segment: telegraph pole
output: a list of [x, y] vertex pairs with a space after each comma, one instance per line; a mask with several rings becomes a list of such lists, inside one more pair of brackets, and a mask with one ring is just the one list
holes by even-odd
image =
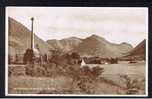
[[31, 49], [33, 49], [33, 33], [34, 35], [33, 30], [33, 24], [34, 18], [32, 16], [31, 21], [32, 21], [31, 30]]

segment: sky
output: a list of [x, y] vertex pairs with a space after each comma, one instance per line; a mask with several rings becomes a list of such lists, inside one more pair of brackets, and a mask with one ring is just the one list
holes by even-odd
[[105, 38], [107, 40], [111, 42], [119, 44], [120, 43], [125, 42], [129, 43], [134, 46], [135, 46], [140, 43], [143, 39], [146, 39], [146, 35], [148, 35], [148, 8], [142, 7], [90, 7], [7, 7], [6, 10], [7, 16], [11, 17], [18, 21], [24, 25], [31, 30], [31, 22], [30, 18], [34, 16], [34, 33], [39, 37], [45, 41], [49, 39], [61, 39], [76, 36], [74, 37], [85, 38], [94, 34], [98, 35]]

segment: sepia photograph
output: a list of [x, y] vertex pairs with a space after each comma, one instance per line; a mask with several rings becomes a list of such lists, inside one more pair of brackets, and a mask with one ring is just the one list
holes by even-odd
[[6, 9], [6, 16], [5, 20], [6, 30], [5, 34], [6, 38], [6, 53], [5, 90], [6, 96], [147, 96], [148, 94], [148, 8], [144, 7], [18, 7], [8, 6]]

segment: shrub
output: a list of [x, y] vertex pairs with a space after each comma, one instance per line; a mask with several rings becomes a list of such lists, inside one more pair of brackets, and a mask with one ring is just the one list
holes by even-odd
[[95, 78], [99, 77], [104, 71], [104, 69], [98, 66], [92, 68], [92, 73]]
[[135, 79], [131, 79], [128, 75], [121, 75], [119, 76], [125, 80], [126, 88], [126, 94], [137, 94], [139, 90], [140, 89], [141, 89], [140, 81], [139, 80], [134, 78]]
[[82, 93], [91, 94], [93, 94], [95, 89], [95, 81], [96, 83], [98, 79], [96, 78], [100, 78], [99, 77], [103, 72], [103, 68], [99, 67], [96, 67], [90, 68], [87, 66], [86, 66], [82, 68], [78, 67], [80, 68], [69, 67], [70, 69], [69, 68], [69, 73], [68, 73], [69, 75], [72, 79], [72, 86], [77, 86], [75, 87], [79, 88]]
[[39, 76], [43, 77], [41, 76], [46, 77], [54, 77], [59, 75], [63, 75], [67, 72], [69, 71], [66, 70], [68, 65], [60, 66], [62, 65], [56, 65], [55, 63], [51, 63], [49, 64], [44, 64], [40, 65], [40, 64], [27, 65], [26, 68], [26, 74], [32, 76]]

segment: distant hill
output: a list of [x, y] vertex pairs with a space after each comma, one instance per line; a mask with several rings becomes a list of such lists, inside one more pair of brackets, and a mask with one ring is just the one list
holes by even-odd
[[[8, 41], [9, 47], [9, 54], [14, 54], [18, 53], [19, 54], [23, 54], [27, 48], [30, 48], [30, 44], [31, 38], [30, 40], [31, 31], [29, 29], [19, 22], [18, 22], [12, 18], [9, 17], [8, 19], [9, 27], [8, 33], [9, 37], [8, 35], [9, 43]], [[41, 52], [44, 53], [48, 53], [50, 48], [48, 44], [37, 36], [35, 34], [34, 36], [34, 44], [38, 44]]]
[[76, 48], [82, 41], [82, 39], [74, 37], [69, 37], [71, 38], [67, 38], [60, 40], [52, 39], [54, 40], [48, 40], [47, 42], [49, 45], [57, 50], [59, 50], [65, 53], [66, 53]]
[[120, 57], [124, 55], [129, 51], [130, 51], [134, 48], [131, 45], [126, 43], [116, 44], [109, 42], [103, 38], [99, 36], [95, 35], [93, 35], [89, 37], [83, 40], [84, 41], [80, 43], [79, 46], [72, 51], [77, 52], [82, 56], [99, 56], [105, 58], [116, 57]]
[[[84, 39], [82, 39], [75, 37], [63, 38], [65, 39], [59, 40], [51, 39], [46, 42], [39, 38], [38, 36], [34, 35], [34, 39], [35, 45], [38, 44], [41, 52], [44, 53], [49, 53], [49, 50], [59, 50], [65, 53], [72, 52], [76, 52], [80, 54], [82, 56], [94, 56], [109, 57], [107, 58], [114, 57], [120, 57], [125, 55], [125, 53], [130, 52], [133, 48], [130, 44], [126, 43], [117, 44], [113, 43], [112, 43], [99, 36], [95, 35], [93, 35]], [[30, 40], [31, 32], [29, 29], [19, 22], [9, 17], [9, 54], [14, 54], [18, 53], [19, 54], [23, 54], [27, 48], [30, 48]]]
[[146, 40], [145, 39], [137, 45], [134, 49], [129, 52], [127, 56], [135, 57], [139, 57], [143, 59], [145, 59], [146, 51], [145, 52], [146, 48], [145, 49], [146, 45]]

